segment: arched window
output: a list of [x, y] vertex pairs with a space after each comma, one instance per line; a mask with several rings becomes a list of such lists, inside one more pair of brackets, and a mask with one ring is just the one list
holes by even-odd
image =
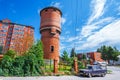
[[51, 52], [54, 52], [54, 46], [51, 46]]

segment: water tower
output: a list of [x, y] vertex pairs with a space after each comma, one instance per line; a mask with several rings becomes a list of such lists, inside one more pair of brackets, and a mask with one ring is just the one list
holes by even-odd
[[55, 60], [54, 62], [55, 67], [56, 65], [55, 64], [57, 64], [59, 59], [59, 48], [60, 44], [59, 46], [59, 41], [61, 30], [61, 19], [62, 13], [58, 8], [54, 7], [47, 7], [43, 9], [40, 11], [41, 20], [40, 27], [41, 38], [43, 45], [44, 55], [44, 59], [50, 59]]

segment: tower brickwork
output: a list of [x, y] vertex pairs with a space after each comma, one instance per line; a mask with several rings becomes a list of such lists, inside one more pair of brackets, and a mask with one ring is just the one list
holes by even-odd
[[40, 27], [41, 39], [43, 44], [44, 56], [45, 59], [54, 59], [59, 60], [59, 36], [61, 32], [61, 19], [62, 13], [58, 8], [54, 7], [47, 7], [43, 9], [40, 11], [41, 20]]

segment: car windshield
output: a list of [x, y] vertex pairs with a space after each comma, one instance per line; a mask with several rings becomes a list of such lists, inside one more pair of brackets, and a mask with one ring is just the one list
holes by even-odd
[[92, 66], [88, 66], [88, 69], [92, 69]]

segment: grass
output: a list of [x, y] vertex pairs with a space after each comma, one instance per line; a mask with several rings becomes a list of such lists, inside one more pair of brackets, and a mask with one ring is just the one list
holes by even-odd
[[112, 74], [112, 71], [111, 70], [107, 70], [107, 74]]
[[59, 66], [59, 71], [71, 71], [71, 66], [67, 66], [61, 65], [63, 66]]

